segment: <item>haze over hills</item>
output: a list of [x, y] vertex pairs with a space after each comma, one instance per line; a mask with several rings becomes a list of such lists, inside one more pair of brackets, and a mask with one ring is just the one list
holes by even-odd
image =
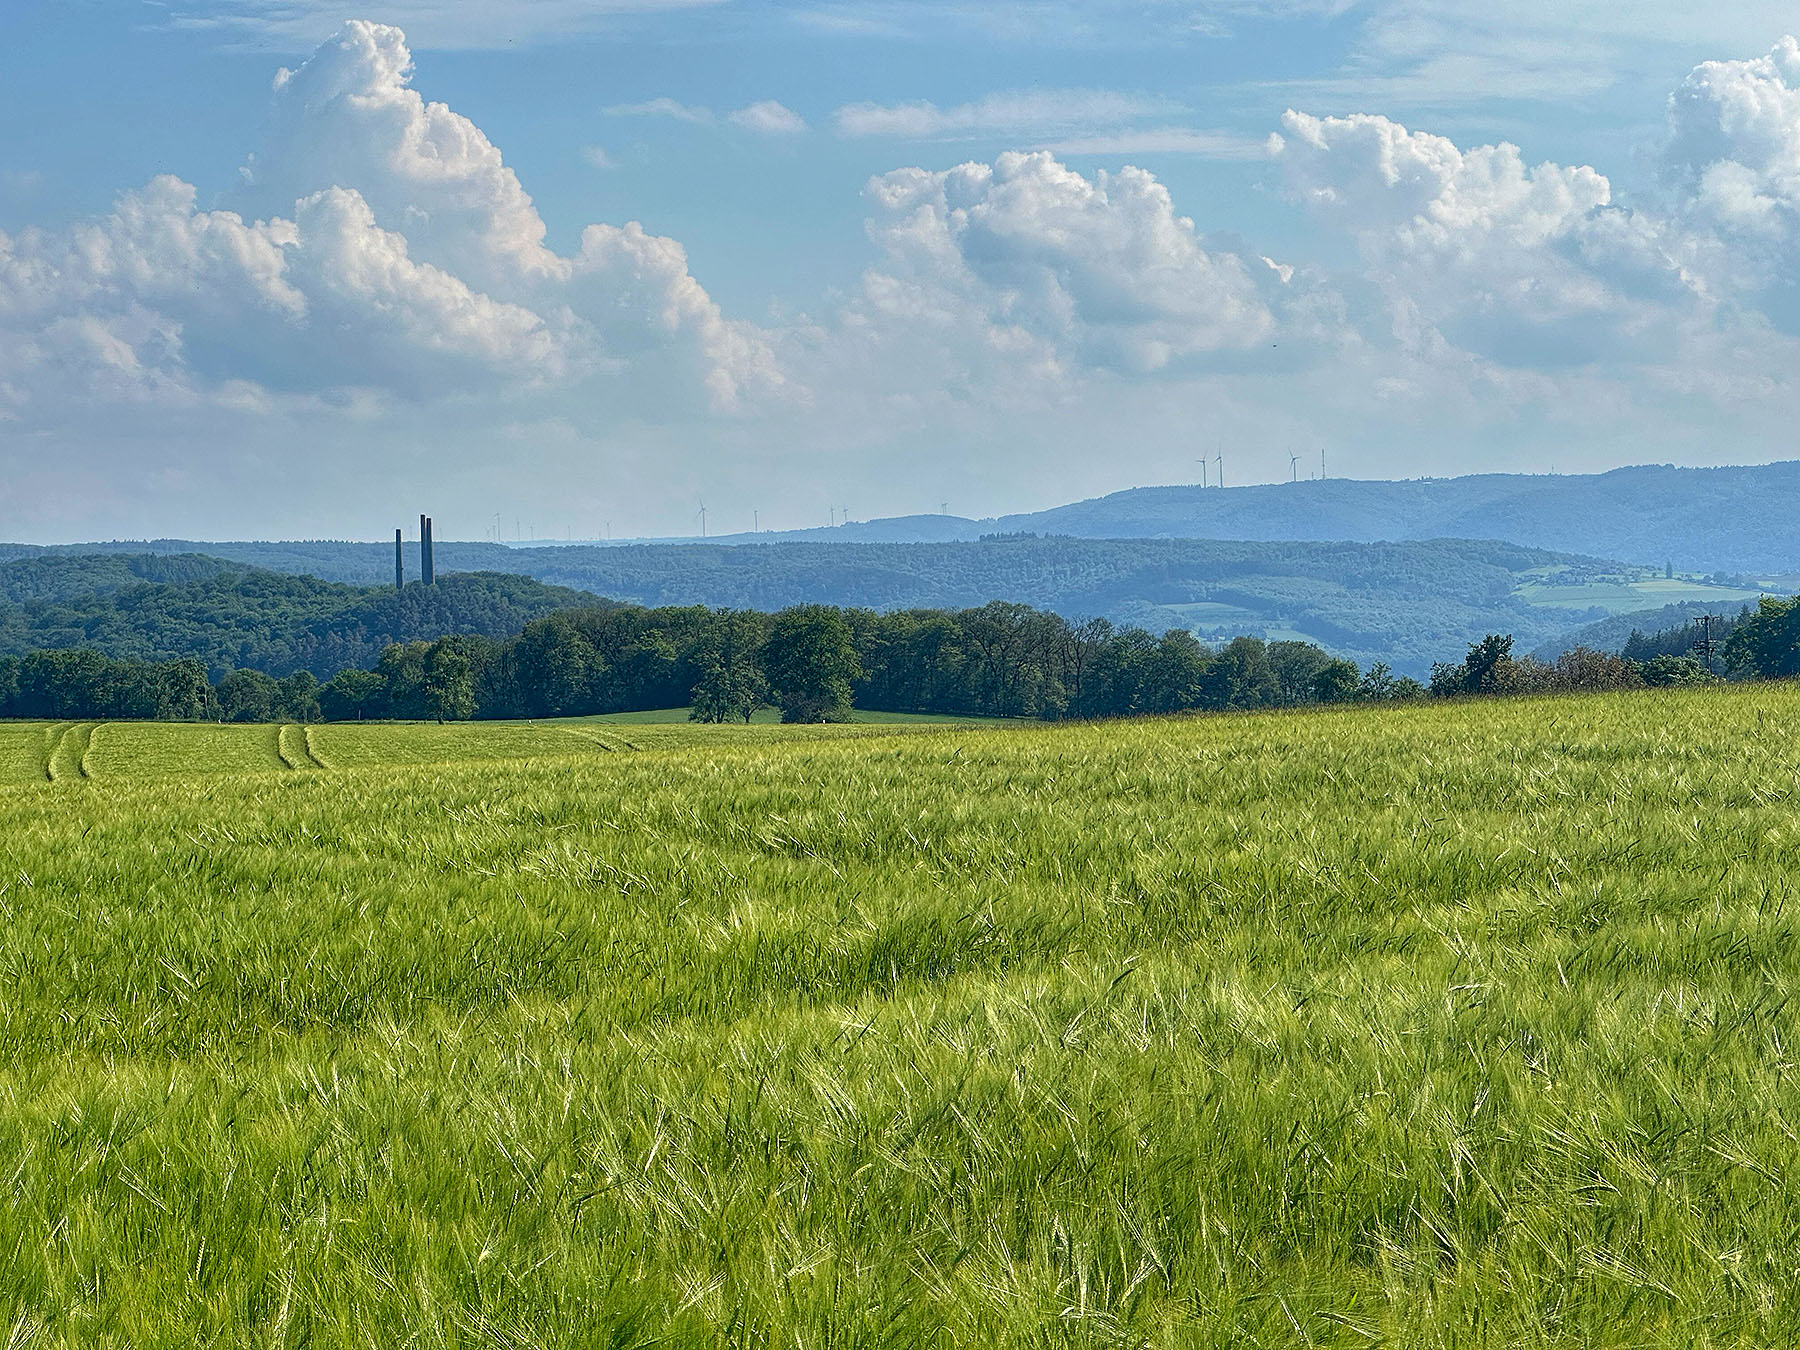
[[[1192, 486], [1140, 487], [1040, 511], [977, 520], [950, 515], [914, 515], [853, 522], [835, 527], [693, 538], [600, 542], [438, 543], [440, 568], [540, 572], [506, 560], [522, 551], [698, 544], [971, 542], [992, 534], [1027, 533], [1085, 539], [1202, 539], [1245, 541], [1383, 542], [1446, 539], [1491, 540], [1692, 573], [1777, 577], [1800, 575], [1800, 460], [1720, 469], [1640, 465], [1592, 475], [1491, 475], [1398, 481], [1327, 479], [1221, 489]], [[32, 546], [0, 544], [0, 560], [40, 552], [199, 553], [342, 581], [375, 582], [392, 575], [392, 545], [310, 541], [279, 544], [167, 540]], [[409, 546], [409, 567], [417, 567], [415, 543]]]
[[1800, 460], [1766, 465], [1703, 469], [1658, 465], [1630, 467], [1593, 475], [1494, 475], [1398, 481], [1328, 479], [1222, 489], [1193, 486], [1142, 487], [1042, 511], [978, 520], [949, 516], [906, 516], [775, 535], [735, 535], [719, 542], [797, 539], [914, 542], [975, 539], [986, 533], [1029, 532], [1087, 538], [1196, 538], [1229, 540], [1373, 542], [1451, 538], [1484, 539], [1706, 573], [1791, 574], [1800, 571]]

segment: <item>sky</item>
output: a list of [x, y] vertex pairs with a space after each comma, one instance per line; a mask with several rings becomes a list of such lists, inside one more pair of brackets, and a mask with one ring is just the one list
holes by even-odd
[[0, 539], [378, 538], [430, 511], [440, 538], [624, 538], [788, 528], [924, 512], [990, 516], [1161, 482], [1258, 482], [1319, 472], [1363, 478], [1595, 471], [1630, 463], [1750, 463], [1800, 457], [1800, 48], [1792, 6], [1583, 0], [1119, 0], [393, 0], [69, 0], [0, 10]]

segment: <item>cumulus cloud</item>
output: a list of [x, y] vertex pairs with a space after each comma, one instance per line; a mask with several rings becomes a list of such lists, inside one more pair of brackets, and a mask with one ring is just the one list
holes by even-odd
[[1052, 371], [1076, 365], [1143, 372], [1266, 343], [1277, 324], [1269, 295], [1287, 284], [1271, 263], [1205, 247], [1190, 219], [1177, 214], [1168, 190], [1149, 173], [1135, 168], [1083, 177], [1045, 152], [1004, 154], [991, 164], [969, 163], [944, 172], [904, 169], [872, 179], [866, 194], [874, 212], [868, 229], [882, 256], [864, 281], [864, 321], [937, 328]]
[[806, 123], [800, 116], [779, 102], [772, 100], [762, 100], [729, 114], [729, 120], [736, 125], [759, 134], [780, 136], [797, 134], [806, 130]]
[[1613, 205], [1610, 181], [1592, 168], [1526, 164], [1517, 148], [1506, 143], [1463, 150], [1446, 138], [1413, 131], [1383, 116], [1319, 117], [1289, 111], [1270, 147], [1294, 194], [1327, 220], [1351, 232], [1389, 300], [1396, 337], [1417, 347], [1440, 341], [1487, 359], [1520, 366], [1577, 365], [1601, 359], [1651, 359], [1668, 354], [1670, 312], [1683, 315], [1698, 298], [1661, 225]]
[[1685, 227], [1707, 241], [1701, 257], [1719, 290], [1745, 297], [1788, 332], [1800, 332], [1800, 297], [1795, 288], [1795, 270], [1800, 261], [1800, 41], [1786, 36], [1763, 58], [1708, 62], [1696, 67], [1672, 96], [1669, 107], [1670, 133], [1664, 164], [1680, 193], [1679, 213]]
[[352, 21], [297, 69], [277, 76], [267, 141], [245, 167], [244, 212], [199, 209], [194, 188], [169, 176], [120, 197], [109, 217], [59, 233], [0, 234], [0, 335], [7, 374], [1, 394], [16, 419], [29, 406], [54, 406], [57, 389], [85, 385], [122, 397], [194, 401], [227, 396], [241, 407], [254, 389], [338, 398], [347, 390], [367, 389], [415, 399], [480, 390], [517, 390], [605, 375], [625, 367], [662, 370], [674, 390], [689, 379], [723, 409], [779, 390], [784, 380], [762, 333], [727, 319], [690, 273], [682, 246], [631, 225], [590, 225], [572, 257], [547, 248], [545, 223], [499, 151], [473, 123], [411, 89], [411, 56], [399, 29]]

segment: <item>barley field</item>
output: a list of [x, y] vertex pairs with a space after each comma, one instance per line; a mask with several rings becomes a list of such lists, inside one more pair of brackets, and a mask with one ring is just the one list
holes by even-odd
[[0, 724], [0, 1329], [8, 1347], [1761, 1346], [1800, 1342], [1800, 954], [1792, 903], [1800, 869], [1800, 690], [1772, 687], [1055, 727], [698, 728], [648, 724], [260, 727]]

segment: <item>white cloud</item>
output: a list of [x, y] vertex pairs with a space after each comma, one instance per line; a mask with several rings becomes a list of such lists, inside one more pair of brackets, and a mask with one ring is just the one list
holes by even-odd
[[762, 100], [731, 113], [728, 119], [736, 125], [763, 135], [794, 135], [806, 130], [806, 123], [800, 116], [779, 102], [772, 100]]
[[0, 244], [0, 329], [12, 333], [13, 411], [54, 415], [59, 398], [82, 386], [120, 400], [189, 403], [225, 396], [241, 403], [254, 385], [306, 394], [364, 385], [420, 398], [440, 384], [466, 391], [564, 374], [568, 356], [536, 313], [477, 293], [453, 275], [411, 258], [404, 237], [378, 228], [363, 198], [349, 189], [331, 188], [296, 202], [293, 219], [247, 223], [231, 212], [197, 210], [193, 187], [166, 175], [119, 199], [109, 217], [59, 236], [34, 232]]
[[[725, 120], [734, 125], [761, 135], [782, 136], [797, 134], [806, 130], [806, 123], [800, 116], [776, 100], [761, 100], [727, 114]], [[699, 126], [711, 125], [717, 120], [712, 110], [702, 106], [684, 104], [667, 96], [637, 103], [613, 105], [601, 109], [607, 116], [663, 118]]]
[[968, 138], [987, 135], [1042, 135], [1121, 126], [1142, 117], [1168, 113], [1172, 108], [1167, 100], [1101, 90], [1034, 90], [991, 94], [979, 100], [944, 109], [925, 101], [890, 105], [859, 103], [838, 108], [834, 119], [838, 134], [848, 137], [886, 137], [919, 140]]
[[1695, 69], [1674, 94], [1669, 103], [1670, 134], [1664, 164], [1681, 196], [1679, 210], [1684, 226], [1707, 241], [1698, 252], [1717, 289], [1753, 302], [1788, 332], [1800, 331], [1800, 296], [1793, 281], [1800, 266], [1800, 41], [1786, 36], [1763, 58], [1706, 62]]
[[923, 327], [1047, 372], [1085, 366], [1147, 373], [1217, 353], [1239, 352], [1266, 342], [1277, 325], [1266, 292], [1283, 284], [1268, 264], [1204, 248], [1191, 220], [1177, 214], [1167, 190], [1150, 174], [1136, 168], [1084, 177], [1043, 152], [1002, 154], [992, 165], [971, 163], [941, 173], [909, 168], [875, 178], [866, 192], [875, 213], [868, 229], [882, 256], [865, 278], [862, 323]]
[[297, 252], [288, 271], [309, 300], [311, 328], [335, 349], [341, 369], [336, 383], [386, 385], [420, 397], [430, 394], [429, 380], [451, 373], [493, 380], [559, 378], [575, 354], [566, 336], [553, 335], [544, 319], [530, 309], [481, 294], [447, 271], [413, 260], [405, 236], [379, 227], [367, 202], [353, 190], [333, 186], [296, 203]]
[[[1347, 54], [1335, 70], [1277, 82], [1289, 101], [1300, 103], [1448, 112], [1480, 105], [1534, 103], [1562, 110], [1610, 91], [1653, 87], [1700, 54], [1734, 48], [1757, 50], [1793, 23], [1793, 9], [1779, 0], [1740, 0], [1728, 5], [1697, 5], [1680, 0], [1511, 0], [1503, 5], [1472, 6], [1464, 0], [1361, 0], [1339, 7], [1353, 27]], [[1260, 8], [1266, 17], [1302, 17], [1274, 5]]]
[[843, 0], [827, 5], [800, 2], [792, 11], [797, 22], [817, 31], [861, 37], [940, 38], [946, 33], [977, 36], [986, 40], [1081, 49], [1159, 47], [1184, 38], [1210, 40], [1231, 34], [1241, 21], [1279, 21], [1329, 18], [1358, 7], [1360, 0], [1149, 0], [1010, 0], [1006, 3], [979, 3], [974, 0]]
[[617, 162], [604, 147], [597, 145], [589, 145], [581, 148], [580, 155], [582, 161], [590, 167], [599, 170], [608, 170], [618, 167]]
[[1294, 193], [1324, 220], [1351, 232], [1387, 298], [1397, 339], [1423, 351], [1439, 341], [1489, 360], [1516, 366], [1568, 366], [1603, 360], [1665, 358], [1676, 335], [1671, 321], [1693, 315], [1701, 298], [1671, 251], [1673, 244], [1658, 223], [1613, 206], [1609, 180], [1591, 168], [1525, 164], [1517, 148], [1506, 143], [1463, 150], [1446, 138], [1410, 130], [1382, 116], [1317, 118], [1290, 110], [1271, 146]]
[[1065, 139], [1040, 147], [1056, 155], [1074, 156], [1182, 155], [1218, 161], [1260, 161], [1266, 157], [1267, 137], [1249, 137], [1223, 131], [1171, 126], [1163, 126]]
[[606, 116], [645, 117], [660, 117], [697, 125], [710, 124], [713, 120], [713, 113], [707, 108], [684, 104], [667, 96], [629, 104], [610, 105], [600, 110]]
[[784, 383], [765, 334], [727, 319], [690, 273], [682, 246], [631, 225], [589, 225], [573, 257], [548, 249], [544, 222], [500, 152], [473, 123], [410, 88], [411, 57], [398, 29], [354, 21], [277, 82], [266, 143], [246, 167], [245, 201], [257, 216], [197, 209], [194, 188], [168, 176], [120, 197], [110, 217], [57, 234], [0, 235], [0, 327], [12, 415], [55, 408], [58, 392], [91, 377], [120, 397], [199, 401], [228, 392], [240, 406], [253, 385], [298, 396], [339, 398], [365, 388], [418, 399], [600, 379], [629, 365], [635, 379], [592, 391], [645, 397], [703, 388], [714, 407], [732, 408], [779, 391]]

